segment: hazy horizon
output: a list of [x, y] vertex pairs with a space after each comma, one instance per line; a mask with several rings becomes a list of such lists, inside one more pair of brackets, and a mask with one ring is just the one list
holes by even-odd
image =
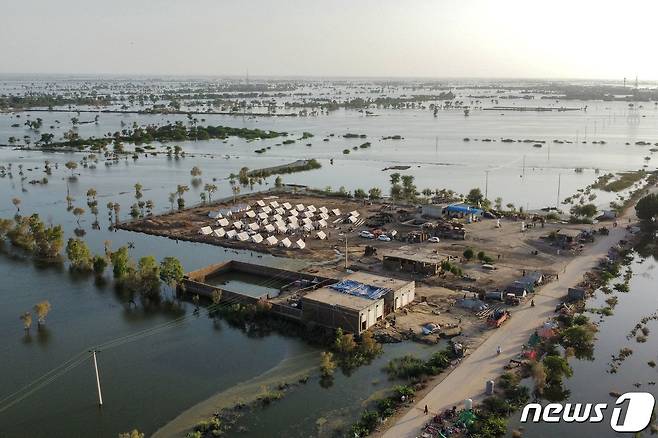
[[577, 2], [559, 0], [544, 4], [515, 0], [492, 2], [485, 0], [413, 0], [404, 3], [392, 0], [333, 1], [293, 0], [238, 2], [234, 1], [198, 0], [179, 2], [171, 0], [113, 1], [110, 5], [101, 2], [28, 0], [20, 2], [0, 0], [5, 17], [0, 33], [1, 74], [10, 75], [41, 75], [244, 77], [246, 73], [255, 78], [323, 78], [549, 80], [609, 80], [633, 82], [637, 73], [641, 82], [658, 79], [658, 59], [652, 56], [654, 17], [658, 15], [658, 4], [644, 0], [628, 0], [621, 8], [618, 2], [588, 0]]

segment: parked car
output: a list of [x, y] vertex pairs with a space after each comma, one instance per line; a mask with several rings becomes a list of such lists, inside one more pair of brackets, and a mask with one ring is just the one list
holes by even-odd
[[386, 242], [390, 242], [391, 240], [391, 238], [384, 234], [381, 234], [377, 239], [377, 240]]
[[359, 233], [359, 235], [360, 237], [370, 239], [374, 239], [375, 235], [370, 232], [366, 230], [364, 230]]
[[432, 236], [434, 237], [430, 237], [427, 241], [431, 243], [439, 243], [440, 241], [439, 237], [438, 237]]

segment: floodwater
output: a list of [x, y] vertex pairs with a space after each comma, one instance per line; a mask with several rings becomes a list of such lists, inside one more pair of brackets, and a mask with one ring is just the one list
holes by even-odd
[[[658, 259], [651, 257], [644, 259], [637, 255], [631, 266], [633, 273], [629, 293], [615, 292], [608, 296], [599, 290], [594, 299], [588, 302], [588, 308], [601, 308], [606, 306], [605, 300], [614, 295], [619, 297], [612, 316], [601, 318], [594, 351], [594, 360], [590, 361], [586, 360], [570, 359], [570, 364], [573, 370], [573, 377], [565, 380], [564, 386], [570, 393], [565, 403], [608, 403], [605, 420], [600, 423], [575, 423], [539, 424], [527, 423], [520, 425], [520, 412], [515, 413], [510, 423], [510, 431], [523, 426], [525, 436], [543, 438], [558, 436], [590, 438], [601, 437], [628, 436], [628, 434], [616, 433], [610, 428], [611, 413], [616, 397], [612, 397], [609, 393], [650, 392], [658, 399], [658, 387], [649, 383], [658, 381], [658, 373], [656, 369], [648, 365], [649, 361], [658, 362], [658, 323], [650, 320], [646, 325], [651, 331], [646, 342], [640, 343], [633, 338], [627, 339], [629, 333], [643, 316], [648, 316], [658, 310], [658, 300], [656, 294], [656, 283], [658, 272]], [[611, 355], [618, 355], [620, 348], [629, 347], [634, 353], [624, 361], [616, 373], [608, 373]], [[597, 315], [589, 314], [590, 318], [594, 321], [600, 320]], [[532, 382], [528, 380], [525, 384], [532, 387]], [[648, 430], [643, 436], [649, 436]]]
[[[102, 253], [104, 240], [111, 240], [113, 249], [130, 243], [132, 257], [177, 255], [187, 271], [228, 259], [255, 261], [291, 270], [305, 265], [305, 261], [283, 260], [265, 255], [256, 258], [245, 252], [121, 231], [108, 231], [107, 201], [121, 204], [120, 218], [126, 219], [134, 200], [134, 183], [143, 185], [144, 200], [154, 200], [156, 213], [169, 210], [168, 195], [180, 184], [188, 184], [187, 205], [199, 202], [203, 184], [213, 181], [220, 187], [214, 198], [231, 196], [228, 176], [243, 167], [260, 168], [306, 158], [318, 158], [322, 169], [283, 176], [284, 182], [350, 190], [378, 186], [387, 191], [390, 172], [381, 169], [399, 164], [411, 167], [399, 173], [414, 175], [417, 188], [445, 188], [463, 192], [478, 186], [495, 198], [531, 209], [556, 205], [560, 179], [560, 199], [593, 182], [598, 168], [600, 173], [640, 169], [651, 154], [646, 146], [626, 146], [624, 142], [658, 141], [658, 110], [648, 104], [639, 120], [629, 121], [626, 103], [587, 103], [589, 110], [557, 113], [474, 111], [466, 118], [460, 110], [441, 110], [435, 119], [429, 110], [376, 110], [377, 116], [367, 117], [355, 111], [339, 110], [326, 116], [277, 118], [198, 115], [199, 123], [287, 131], [296, 139], [306, 130], [316, 136], [278, 147], [282, 138], [249, 142], [239, 139], [179, 142], [189, 156], [177, 159], [160, 156], [122, 159], [107, 167], [104, 161], [76, 169], [77, 178], [71, 181], [63, 163], [70, 160], [81, 161], [84, 153], [51, 153], [0, 148], [0, 165], [13, 164], [12, 177], [0, 178], [0, 217], [14, 216], [13, 197], [21, 198], [21, 214], [38, 213], [47, 222], [64, 225], [67, 239], [79, 228], [93, 251]], [[278, 335], [254, 337], [208, 318], [203, 309], [197, 316], [185, 302], [146, 307], [129, 305], [110, 285], [97, 285], [93, 278], [70, 275], [65, 265], [42, 267], [5, 246], [0, 256], [0, 398], [0, 437], [90, 436], [111, 437], [136, 427], [149, 435], [188, 409], [227, 391], [238, 392], [265, 374], [270, 382], [286, 376], [275, 371], [283, 362], [295, 369], [305, 369], [318, 351], [299, 340]], [[423, 356], [435, 349], [413, 345], [386, 345], [384, 356], [346, 376], [338, 371], [333, 387], [323, 388], [313, 379], [254, 417], [244, 418], [245, 436], [261, 436], [274, 430], [285, 436], [319, 435], [338, 425], [352, 423], [370, 395], [391, 385], [380, 370], [388, 359], [410, 351]], [[20, 116], [0, 113], [0, 144], [6, 144], [9, 137], [37, 136], [22, 125], [27, 117], [44, 119], [44, 127], [55, 126], [56, 137], [68, 130], [74, 113], [20, 112]], [[98, 123], [79, 125], [80, 137], [99, 136], [130, 126], [188, 119], [181, 115], [101, 114]], [[43, 387], [29, 384], [79, 354], [104, 343], [98, 356], [105, 405], [99, 410], [91, 359], [72, 363], [76, 365]], [[25, 335], [18, 316], [45, 298], [53, 305], [44, 329]], [[596, 354], [604, 358], [619, 347], [617, 341], [624, 333], [603, 334]], [[98, 192], [100, 230], [93, 228], [94, 219], [86, 204], [86, 191], [93, 186]], [[30, 180], [42, 179], [44, 160], [58, 165], [46, 185], [30, 184]], [[87, 210], [78, 224], [65, 203], [69, 192], [75, 204]], [[526, 143], [501, 143], [500, 138], [547, 140], [541, 149]], [[189, 171], [195, 165], [203, 170], [201, 185], [192, 184]], [[645, 277], [636, 274], [637, 288], [651, 298]], [[629, 305], [630, 321], [647, 310], [645, 306]], [[619, 317], [633, 293], [620, 298], [614, 318]], [[599, 205], [606, 205], [617, 195], [597, 192]], [[624, 384], [618, 383], [618, 391], [630, 385], [633, 374], [623, 369]], [[343, 139], [347, 132], [367, 135], [367, 139]], [[10, 406], [3, 398], [15, 392], [19, 400]], [[9, 81], [1, 89], [18, 91], [20, 87]], [[252, 190], [270, 187], [274, 179], [270, 178]], [[591, 375], [574, 365], [576, 377]], [[371, 148], [351, 150], [366, 141], [371, 142]], [[93, 114], [82, 113], [80, 121], [93, 120]], [[381, 140], [397, 133], [404, 140]], [[591, 144], [591, 140], [606, 140], [607, 145]], [[20, 178], [18, 164], [22, 165], [25, 179]], [[583, 102], [569, 102], [569, 106], [584, 106]], [[270, 146], [262, 155], [253, 151]], [[624, 365], [629, 371], [635, 356]], [[573, 143], [552, 143], [556, 139]], [[526, 104], [509, 100], [506, 104]]]

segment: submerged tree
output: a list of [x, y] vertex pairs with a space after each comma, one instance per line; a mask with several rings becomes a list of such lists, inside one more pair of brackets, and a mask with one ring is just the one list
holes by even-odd
[[44, 325], [45, 320], [51, 309], [51, 305], [47, 299], [38, 303], [34, 306], [34, 310], [37, 316], [37, 320], [38, 326]]
[[25, 331], [29, 332], [30, 329], [32, 324], [32, 314], [29, 312], [25, 312], [20, 316], [20, 320], [23, 322], [23, 326], [25, 330]]

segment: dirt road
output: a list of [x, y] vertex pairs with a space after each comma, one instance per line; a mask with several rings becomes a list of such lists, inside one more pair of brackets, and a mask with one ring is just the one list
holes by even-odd
[[[504, 372], [503, 366], [520, 352], [523, 344], [527, 343], [531, 335], [542, 323], [554, 315], [555, 306], [566, 293], [568, 287], [573, 287], [581, 280], [584, 273], [594, 266], [601, 257], [607, 254], [609, 248], [615, 245], [626, 236], [627, 230], [621, 227], [611, 229], [610, 235], [601, 237], [581, 255], [571, 260], [559, 274], [559, 280], [545, 286], [534, 296], [535, 308], [528, 304], [514, 313], [512, 319], [489, 336], [481, 346], [463, 360], [461, 364], [436, 386], [408, 412], [397, 421], [383, 436], [389, 438], [416, 437], [431, 415], [455, 405], [461, 408], [465, 399], [470, 398], [476, 401], [483, 397], [486, 381], [494, 379]], [[426, 404], [429, 408], [430, 415], [424, 415], [423, 411]], [[498, 345], [503, 349], [499, 357], [496, 352]]]

